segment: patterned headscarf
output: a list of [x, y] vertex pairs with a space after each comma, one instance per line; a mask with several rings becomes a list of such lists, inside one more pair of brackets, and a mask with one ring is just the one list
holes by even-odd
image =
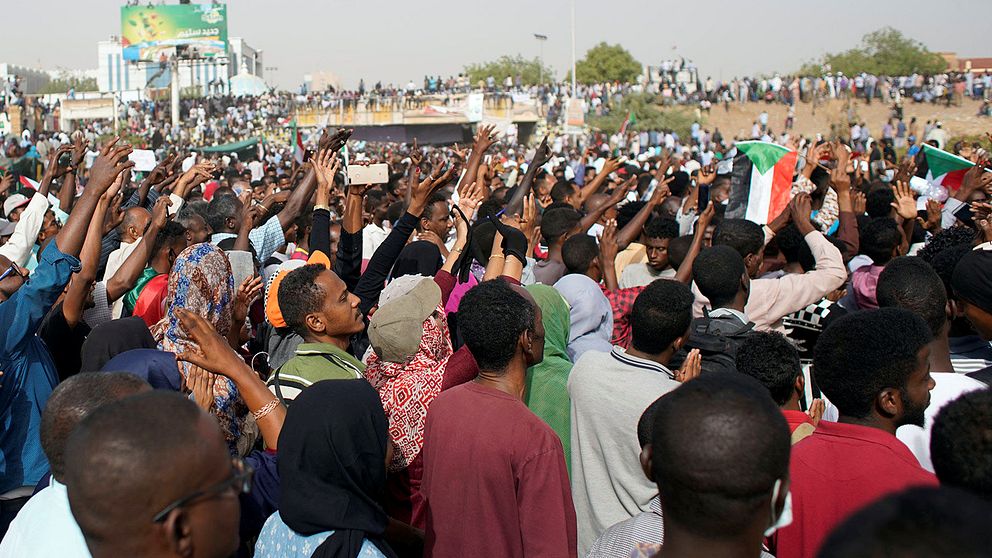
[[423, 447], [426, 419], [429, 406], [441, 391], [445, 369], [452, 352], [452, 348], [446, 315], [440, 303], [433, 315], [428, 317], [423, 324], [423, 334], [418, 351], [410, 360], [404, 363], [383, 362], [373, 350], [368, 358], [365, 377], [378, 392], [389, 421], [389, 435], [396, 449], [389, 467], [390, 472], [402, 471], [414, 460]]
[[[197, 350], [196, 346], [181, 328], [176, 309], [185, 309], [206, 319], [225, 338], [231, 328], [234, 297], [234, 280], [229, 260], [222, 250], [209, 243], [202, 243], [187, 247], [176, 259], [169, 277], [165, 317], [151, 329], [160, 350], [178, 353]], [[247, 407], [241, 399], [232, 380], [219, 378], [214, 387], [215, 404], [213, 413], [217, 416], [231, 451], [236, 449], [247, 419]], [[179, 368], [184, 379], [188, 377], [191, 364], [180, 361]]]

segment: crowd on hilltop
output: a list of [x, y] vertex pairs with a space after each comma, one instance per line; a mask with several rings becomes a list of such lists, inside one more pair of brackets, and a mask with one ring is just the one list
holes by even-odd
[[[277, 93], [250, 100], [221, 97], [184, 101], [179, 129], [164, 123], [165, 104], [128, 104], [121, 124], [141, 145], [128, 145], [98, 121], [70, 134], [40, 126], [2, 140], [0, 190], [0, 557], [232, 556], [285, 557], [739, 557], [988, 556], [992, 544], [992, 167], [985, 142], [954, 141], [939, 123], [894, 120], [803, 137], [760, 116], [742, 138], [694, 123], [687, 133], [666, 129], [550, 136], [526, 146], [478, 124], [467, 146], [353, 141], [351, 129], [323, 130], [302, 142], [272, 141], [236, 155], [192, 151], [200, 141], [230, 141], [263, 128], [285, 128], [293, 96]], [[915, 84], [861, 80], [839, 88], [855, 95], [916, 95]], [[582, 88], [584, 98], [611, 103], [630, 88], [605, 85]], [[156, 167], [136, 173], [135, 147], [151, 149]], [[781, 96], [797, 80], [769, 80]]]

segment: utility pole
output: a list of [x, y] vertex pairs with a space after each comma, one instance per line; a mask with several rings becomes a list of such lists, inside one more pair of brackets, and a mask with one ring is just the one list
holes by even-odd
[[575, 43], [575, 0], [571, 0], [570, 6], [571, 8], [571, 97], [574, 98], [577, 96], [576, 81], [576, 66]]
[[539, 74], [539, 85], [543, 85], [543, 63], [544, 65], [543, 50], [544, 42], [548, 39], [548, 35], [539, 34], [535, 33], [534, 38], [538, 40], [540, 47], [539, 54], [540, 52], [539, 63], [540, 61]]
[[179, 63], [178, 58], [174, 57], [170, 61], [170, 73], [171, 97], [170, 101], [171, 107], [171, 120], [173, 129], [177, 129], [180, 125], [179, 120], [179, 115], [180, 111], [179, 104], [180, 89], [179, 82]]

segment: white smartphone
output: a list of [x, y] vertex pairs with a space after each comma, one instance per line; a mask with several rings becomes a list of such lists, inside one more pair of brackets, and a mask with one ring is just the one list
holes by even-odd
[[350, 184], [383, 184], [388, 182], [389, 171], [387, 163], [381, 163], [366, 166], [360, 165], [348, 165], [347, 172]]

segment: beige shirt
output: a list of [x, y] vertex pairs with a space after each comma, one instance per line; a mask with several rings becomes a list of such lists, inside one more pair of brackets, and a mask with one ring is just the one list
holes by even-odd
[[[820, 300], [828, 293], [841, 287], [848, 278], [841, 252], [818, 231], [813, 231], [804, 236], [816, 261], [816, 269], [802, 274], [787, 274], [781, 277], [765, 279], [755, 279], [750, 282], [749, 298], [745, 308], [745, 313], [755, 324], [755, 330], [774, 330], [784, 333], [783, 317], [804, 308], [808, 305]], [[694, 317], [703, 317], [703, 306], [708, 306], [709, 302], [693, 283], [692, 289], [695, 296], [693, 312]]]

